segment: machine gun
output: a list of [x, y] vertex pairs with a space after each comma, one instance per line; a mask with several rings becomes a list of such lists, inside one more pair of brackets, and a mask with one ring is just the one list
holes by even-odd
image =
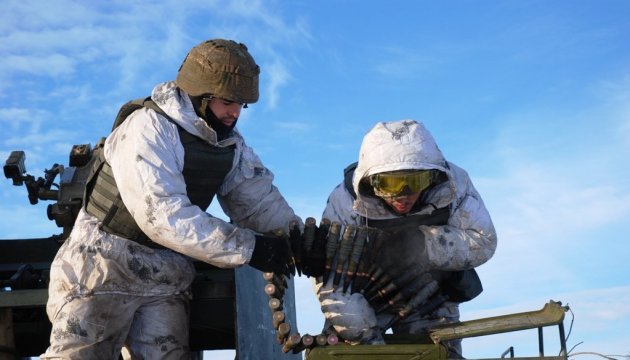
[[[24, 151], [12, 151], [5, 163], [3, 168], [5, 177], [12, 180], [14, 186], [26, 186], [30, 204], [35, 205], [41, 200], [57, 202], [48, 205], [47, 210], [48, 219], [55, 222], [57, 226], [63, 229], [60, 239], [65, 239], [69, 235], [82, 203], [83, 192], [90, 169], [88, 165], [92, 157], [93, 151], [90, 143], [72, 146], [69, 158], [69, 168], [56, 163], [49, 169], [44, 169], [44, 177], [36, 178], [32, 175], [26, 173], [25, 161], [26, 156]], [[102, 141], [95, 147], [100, 150], [102, 146]], [[54, 181], [59, 175], [59, 183]]]

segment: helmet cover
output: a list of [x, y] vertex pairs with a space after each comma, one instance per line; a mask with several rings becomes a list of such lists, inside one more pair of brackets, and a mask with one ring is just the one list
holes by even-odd
[[214, 39], [204, 42], [192, 48], [187, 55], [180, 68], [176, 80], [177, 85], [191, 96], [197, 96], [209, 94], [227, 100], [244, 104], [257, 102], [259, 96], [258, 81], [260, 70], [245, 45], [232, 40]]

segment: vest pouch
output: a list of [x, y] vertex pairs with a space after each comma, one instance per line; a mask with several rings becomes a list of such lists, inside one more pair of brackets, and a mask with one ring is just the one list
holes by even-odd
[[101, 229], [105, 232], [133, 240], [139, 238], [142, 232], [128, 212], [120, 196], [110, 165], [103, 161], [96, 176], [88, 183], [86, 196], [88, 201], [86, 203], [86, 211], [98, 219], [101, 223]]
[[448, 296], [449, 301], [458, 302], [465, 302], [471, 300], [479, 295], [483, 290], [482, 284], [475, 268], [466, 270], [450, 272], [450, 276], [440, 283], [441, 287], [443, 293]]

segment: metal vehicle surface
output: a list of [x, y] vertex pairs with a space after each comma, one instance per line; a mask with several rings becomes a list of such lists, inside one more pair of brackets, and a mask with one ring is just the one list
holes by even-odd
[[[461, 322], [456, 324], [449, 324], [431, 329], [426, 336], [401, 336], [389, 335], [385, 337], [386, 345], [358, 345], [354, 346], [342, 345], [331, 347], [314, 348], [307, 356], [307, 360], [349, 359], [380, 359], [395, 360], [446, 359], [446, 352], [441, 343], [449, 340], [498, 334], [506, 332], [533, 329], [538, 329], [539, 353], [537, 357], [519, 357], [518, 359], [534, 359], [556, 360], [567, 359], [567, 353], [563, 320], [568, 307], [558, 302], [551, 301], [539, 310]], [[544, 351], [543, 328], [557, 325], [560, 344], [560, 353], [555, 356], [546, 356]], [[500, 358], [504, 358], [509, 354], [510, 358], [514, 358], [514, 348], [511, 347], [502, 354]]]

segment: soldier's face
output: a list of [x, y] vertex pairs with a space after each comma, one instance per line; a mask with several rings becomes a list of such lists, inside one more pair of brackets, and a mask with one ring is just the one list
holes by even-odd
[[411, 210], [421, 194], [421, 192], [416, 192], [418, 193], [413, 193], [408, 195], [396, 197], [381, 197], [397, 214], [406, 214]]
[[219, 98], [214, 97], [210, 99], [209, 106], [211, 110], [219, 121], [223, 123], [225, 126], [230, 127], [234, 124], [240, 115], [243, 105], [239, 103], [234, 102]]

